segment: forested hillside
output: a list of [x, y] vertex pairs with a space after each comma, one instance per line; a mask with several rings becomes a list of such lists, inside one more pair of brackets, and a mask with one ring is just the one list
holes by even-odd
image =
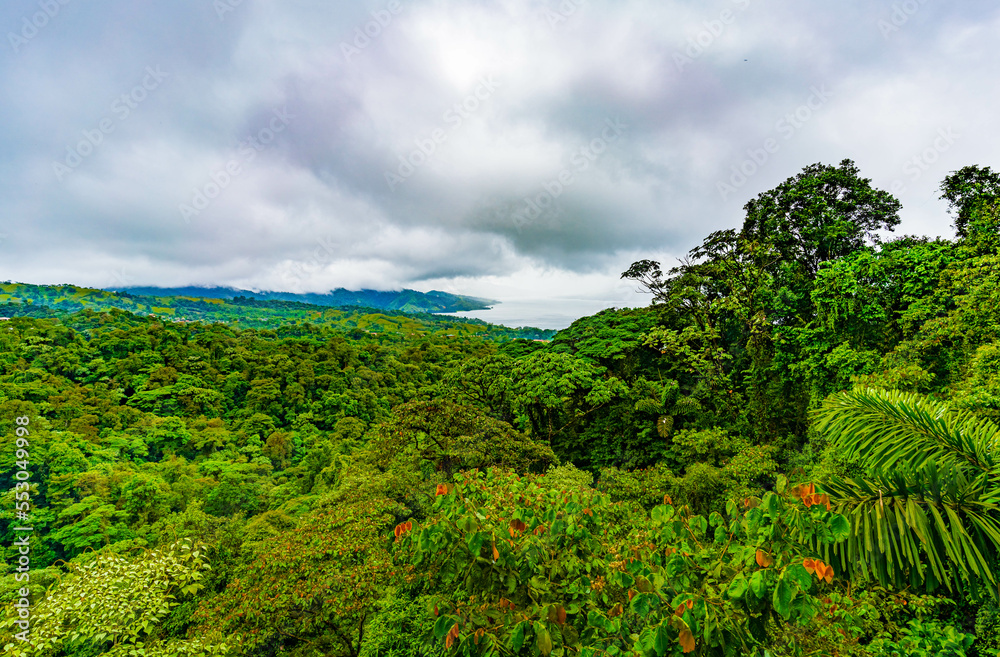
[[[649, 307], [608, 310], [579, 320], [546, 343], [487, 332], [346, 327], [305, 314], [283, 324], [182, 322], [119, 310], [51, 310], [0, 322], [0, 524], [7, 565], [0, 596], [6, 608], [0, 639], [11, 656], [198, 655], [393, 657], [451, 655], [617, 656], [622, 655], [995, 655], [1000, 647], [1000, 427], [1000, 173], [971, 166], [949, 175], [941, 185], [956, 233], [952, 240], [893, 235], [901, 205], [845, 162], [814, 166], [748, 202], [743, 226], [711, 234], [677, 266], [639, 260], [623, 274], [653, 295]], [[30, 534], [30, 567], [19, 562]]]
[[431, 334], [454, 337], [478, 336], [489, 340], [530, 339], [550, 339], [555, 331], [530, 327], [512, 328], [492, 324], [476, 319], [436, 315], [411, 309], [397, 310], [345, 305], [335, 307], [285, 299], [242, 296], [199, 297], [182, 295], [150, 296], [71, 286], [46, 286], [15, 283], [0, 283], [0, 317], [18, 317], [58, 318], [75, 311], [99, 311], [120, 310], [177, 323], [196, 322], [222, 323], [238, 328], [272, 329], [303, 324], [335, 328], [348, 333], [396, 334], [407, 337], [419, 337]]
[[[423, 293], [412, 290], [403, 290], [399, 292], [364, 290], [354, 292], [341, 288], [325, 294], [303, 294], [261, 291], [257, 292], [228, 288], [187, 287], [183, 288], [127, 287], [105, 290], [69, 285], [31, 285], [7, 281], [0, 284], [0, 303], [19, 303], [69, 310], [116, 308], [141, 313], [163, 314], [210, 321], [232, 321], [262, 318], [248, 309], [280, 311], [300, 310], [298, 315], [280, 318], [285, 321], [318, 316], [328, 307], [362, 307], [380, 311], [418, 313], [438, 313], [486, 309], [496, 301], [435, 291]], [[264, 316], [273, 320], [275, 311]], [[233, 305], [242, 307], [234, 312]]]
[[408, 312], [449, 312], [487, 309], [498, 301], [435, 291], [424, 293], [406, 289], [397, 292], [369, 290], [352, 291], [340, 288], [324, 294], [314, 293], [295, 293], [264, 291], [255, 292], [231, 288], [207, 288], [201, 287], [169, 288], [127, 286], [112, 289], [118, 292], [125, 292], [131, 295], [162, 297], [186, 297], [230, 300], [239, 297], [269, 300], [293, 301], [314, 305], [341, 307], [347, 305]]

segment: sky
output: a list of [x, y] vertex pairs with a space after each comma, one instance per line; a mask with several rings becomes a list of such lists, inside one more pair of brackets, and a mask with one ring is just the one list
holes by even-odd
[[0, 280], [99, 287], [225, 285], [248, 289], [319, 293], [335, 288], [440, 290], [495, 299], [503, 303], [477, 317], [556, 329], [605, 307], [642, 306], [650, 301], [619, 275], [635, 260], [649, 258], [671, 266], [712, 231], [741, 225], [743, 204], [810, 165], [852, 159], [876, 187], [890, 191], [904, 204], [897, 233], [952, 237], [951, 219], [937, 189], [946, 174], [971, 163], [1000, 169], [1000, 50], [1000, 5], [995, 0], [817, 1], [382, 0], [346, 2], [311, 0], [4, 0], [0, 19]]

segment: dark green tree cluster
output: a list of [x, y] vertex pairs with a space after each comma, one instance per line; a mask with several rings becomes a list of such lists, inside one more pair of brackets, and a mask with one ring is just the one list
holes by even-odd
[[[643, 259], [622, 274], [654, 297], [648, 308], [609, 310], [579, 320], [548, 342], [406, 315], [347, 312], [335, 318], [289, 302], [232, 304], [263, 324], [182, 323], [116, 309], [76, 311], [32, 305], [0, 325], [0, 514], [0, 540], [15, 564], [15, 503], [26, 489], [31, 502], [33, 631], [27, 643], [16, 637], [21, 584], [10, 565], [0, 587], [0, 639], [12, 655], [52, 657], [243, 655], [257, 657], [507, 656], [824, 655], [994, 655], [1000, 648], [1000, 451], [1000, 175], [976, 165], [953, 172], [940, 186], [956, 227], [956, 239], [891, 238], [901, 206], [845, 160], [836, 166], [816, 164], [747, 203], [743, 227], [711, 234], [674, 268]], [[17, 418], [29, 418], [30, 485], [18, 486]]]

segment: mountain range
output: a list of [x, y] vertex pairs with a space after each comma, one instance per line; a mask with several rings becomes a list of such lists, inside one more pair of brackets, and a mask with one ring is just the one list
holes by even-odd
[[298, 293], [267, 291], [252, 291], [228, 287], [182, 287], [170, 288], [132, 286], [106, 289], [116, 292], [149, 297], [181, 297], [230, 300], [241, 297], [264, 300], [294, 301], [313, 305], [335, 307], [356, 306], [384, 310], [396, 310], [406, 312], [448, 313], [452, 312], [488, 309], [498, 301], [437, 291], [421, 292], [408, 289], [396, 291], [360, 290], [355, 292], [340, 287], [327, 293]]
[[556, 331], [529, 327], [505, 327], [476, 319], [439, 314], [444, 312], [485, 307], [486, 300], [438, 292], [422, 293], [409, 290], [390, 292], [336, 290], [326, 295], [300, 295], [280, 293], [258, 293], [230, 288], [130, 288], [126, 291], [104, 290], [71, 285], [38, 285], [4, 282], [0, 284], [0, 318], [21, 317], [55, 318], [84, 311], [101, 313], [122, 311], [172, 322], [219, 322], [243, 329], [268, 329], [307, 324], [330, 327], [357, 335], [436, 336], [447, 338], [479, 337], [484, 339], [501, 341], [517, 339], [549, 340]]

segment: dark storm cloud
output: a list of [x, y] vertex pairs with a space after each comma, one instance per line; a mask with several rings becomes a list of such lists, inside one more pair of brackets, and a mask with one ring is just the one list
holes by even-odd
[[951, 234], [934, 188], [949, 171], [971, 163], [997, 166], [995, 35], [1000, 25], [996, 3], [924, 1], [815, 3], [751, 0], [675, 3], [517, 0], [347, 3], [209, 0], [172, 2], [15, 0], [0, 9], [5, 51], [0, 59], [0, 217], [0, 278], [88, 284], [230, 284], [301, 290], [458, 284], [471, 293], [525, 284], [592, 291], [603, 275], [605, 296], [624, 298], [616, 276], [634, 258], [680, 256], [712, 230], [739, 224], [743, 202], [812, 163], [854, 158], [879, 187], [898, 189], [908, 233]]

